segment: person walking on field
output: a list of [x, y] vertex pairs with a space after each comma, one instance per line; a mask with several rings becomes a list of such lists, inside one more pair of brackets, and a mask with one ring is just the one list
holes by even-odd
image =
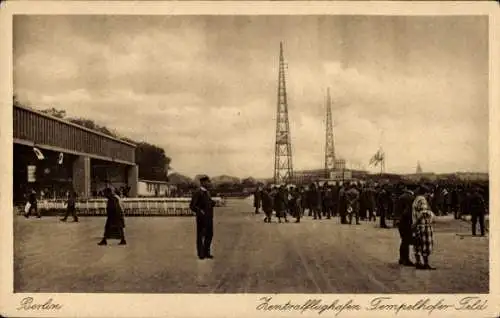
[[24, 216], [27, 218], [29, 218], [33, 212], [34, 213], [37, 215], [37, 218], [41, 218], [41, 215], [38, 209], [37, 202], [37, 195], [35, 190], [32, 190], [28, 196], [27, 211], [26, 209]]
[[254, 200], [255, 214], [259, 214], [260, 213], [259, 209], [261, 208], [262, 198], [262, 191], [260, 185], [259, 185], [254, 193]]
[[107, 245], [107, 239], [115, 238], [120, 239], [119, 245], [126, 245], [126, 242], [124, 232], [125, 225], [124, 216], [124, 212], [120, 201], [120, 197], [116, 194], [115, 194], [111, 188], [107, 188], [104, 190], [104, 194], [107, 199], [107, 205], [106, 209], [107, 215], [104, 234], [102, 239], [97, 245]]
[[76, 199], [77, 195], [75, 191], [69, 191], [68, 194], [67, 207], [66, 212], [64, 216], [61, 220], [61, 221], [66, 222], [67, 219], [70, 214], [74, 218], [74, 222], [78, 222], [78, 218], [76, 214]]
[[472, 235], [476, 237], [476, 233], [478, 222], [480, 228], [481, 236], [485, 236], [485, 223], [486, 205], [483, 198], [480, 193], [480, 189], [476, 187], [472, 192], [469, 199], [469, 207], [471, 215], [472, 231]]
[[211, 244], [213, 236], [213, 213], [215, 202], [211, 198], [209, 190], [211, 185], [210, 180], [206, 175], [200, 179], [200, 188], [195, 192], [193, 194], [190, 204], [190, 208], [196, 215], [196, 242], [198, 258], [203, 259], [207, 258], [212, 260], [213, 256], [211, 253]]
[[430, 209], [429, 204], [425, 196], [429, 191], [425, 186], [421, 186], [417, 191], [417, 195], [412, 205], [412, 224], [416, 265], [415, 265], [417, 269], [430, 270], [436, 269], [429, 264], [429, 257], [432, 252], [434, 242], [433, 235], [433, 230], [432, 223], [434, 218], [434, 214]]

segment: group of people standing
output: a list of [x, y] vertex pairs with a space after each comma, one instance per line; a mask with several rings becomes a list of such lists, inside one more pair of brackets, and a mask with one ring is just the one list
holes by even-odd
[[[296, 218], [297, 224], [308, 209], [308, 215], [319, 221], [323, 217], [330, 219], [335, 216], [340, 216], [340, 224], [352, 224], [354, 219], [357, 225], [360, 220], [376, 221], [376, 217], [379, 217], [381, 228], [388, 228], [386, 221], [390, 217], [399, 230], [401, 241], [399, 252], [399, 264], [406, 266], [414, 266], [418, 269], [429, 270], [436, 269], [430, 265], [429, 260], [434, 243], [433, 228], [432, 224], [435, 216], [433, 209], [437, 209], [440, 214], [442, 210], [437, 208], [436, 199], [436, 188], [425, 184], [385, 184], [377, 185], [373, 183], [362, 184], [352, 183], [339, 185], [324, 183], [322, 187], [313, 182], [307, 189], [303, 187], [272, 186], [258, 187], [254, 194], [254, 201], [255, 213], [259, 214], [261, 208], [265, 214], [264, 222], [270, 223], [273, 210], [280, 224], [282, 218], [288, 223], [287, 214]], [[469, 187], [462, 194], [467, 198], [458, 206], [452, 204], [457, 200], [448, 195], [450, 201], [448, 212], [456, 215], [462, 213], [470, 213], [472, 221], [472, 233], [475, 237], [478, 222], [482, 237], [485, 235], [485, 215], [488, 211], [480, 186]], [[410, 246], [414, 248], [415, 262], [410, 261]], [[442, 193], [447, 194], [454, 192], [441, 188]]]
[[254, 194], [254, 205], [256, 214], [260, 213], [260, 208], [265, 214], [265, 223], [271, 222], [273, 210], [279, 222], [283, 219], [288, 222], [287, 215], [293, 216], [298, 224], [306, 212], [316, 220], [328, 219], [339, 216], [341, 224], [360, 224], [360, 220], [376, 221], [376, 210], [379, 214], [381, 227], [387, 228], [386, 219], [388, 215], [392, 213], [392, 204], [390, 194], [385, 188], [371, 184], [363, 185], [352, 183], [340, 185], [324, 183], [321, 187], [318, 183], [312, 183], [308, 188], [302, 187], [273, 186], [259, 187]]

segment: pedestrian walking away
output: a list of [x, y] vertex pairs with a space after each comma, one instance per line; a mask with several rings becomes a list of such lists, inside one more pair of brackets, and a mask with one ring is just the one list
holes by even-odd
[[67, 203], [67, 207], [66, 212], [64, 216], [61, 220], [61, 221], [65, 222], [70, 214], [73, 218], [74, 222], [78, 222], [78, 218], [76, 212], [76, 203], [77, 193], [74, 191], [69, 191], [67, 195], [68, 196]]
[[120, 239], [119, 245], [126, 245], [126, 242], [124, 233], [125, 223], [124, 216], [124, 212], [120, 201], [120, 197], [110, 188], [106, 188], [104, 191], [104, 194], [107, 199], [107, 203], [106, 210], [107, 216], [104, 233], [102, 240], [97, 245], [107, 245], [107, 239]]

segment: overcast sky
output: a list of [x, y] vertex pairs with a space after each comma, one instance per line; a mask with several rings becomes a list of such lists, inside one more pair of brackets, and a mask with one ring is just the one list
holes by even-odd
[[488, 171], [488, 26], [486, 18], [470, 17], [267, 16], [66, 16], [16, 16], [14, 20], [14, 89], [20, 100], [40, 109], [50, 107], [67, 110], [68, 116], [89, 118], [135, 140], [142, 140], [162, 146], [171, 158], [175, 171], [191, 176], [198, 174], [267, 177], [273, 176], [279, 45], [283, 40], [287, 67], [287, 86], [294, 170], [324, 168], [325, 120], [325, 93], [328, 86], [332, 93], [335, 142], [337, 154], [352, 163], [367, 165], [381, 142], [387, 156], [388, 172], [413, 173], [419, 160], [425, 172]]

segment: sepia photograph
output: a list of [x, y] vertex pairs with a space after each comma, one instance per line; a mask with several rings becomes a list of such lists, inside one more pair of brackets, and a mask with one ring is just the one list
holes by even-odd
[[[28, 295], [15, 305], [16, 309], [59, 309], [54, 297], [37, 300], [35, 294], [192, 294], [256, 294], [254, 310], [271, 310], [271, 295], [286, 294], [343, 294], [407, 294], [490, 294], [490, 220], [491, 18], [484, 14], [439, 15], [383, 14], [165, 14], [16, 14], [12, 16], [12, 107], [10, 148], [12, 152], [10, 207], [3, 207], [4, 213], [12, 213], [13, 253], [12, 258], [13, 292]], [[486, 309], [487, 300], [471, 297], [459, 301], [462, 310]], [[414, 306], [435, 310], [443, 303], [428, 299]], [[368, 303], [374, 308], [387, 306], [383, 297]]]

